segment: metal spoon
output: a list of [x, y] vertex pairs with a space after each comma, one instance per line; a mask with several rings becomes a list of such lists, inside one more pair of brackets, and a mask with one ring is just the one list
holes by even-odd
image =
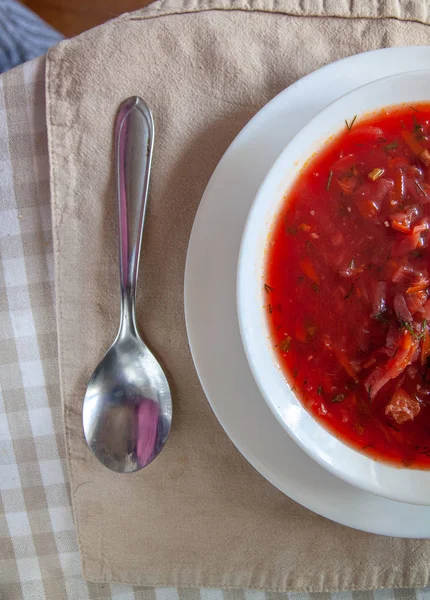
[[97, 458], [106, 466], [116, 472], [126, 473], [136, 471], [148, 465], [161, 451], [170, 431], [172, 416], [172, 405], [170, 389], [163, 370], [138, 333], [135, 316], [136, 289], [142, 233], [145, 215], [152, 155], [154, 130], [152, 114], [145, 102], [140, 97], [131, 97], [122, 103], [117, 114], [115, 128], [116, 169], [119, 223], [119, 244], [121, 299], [121, 320], [117, 337], [92, 375], [86, 391], [83, 408], [83, 425], [86, 441]]

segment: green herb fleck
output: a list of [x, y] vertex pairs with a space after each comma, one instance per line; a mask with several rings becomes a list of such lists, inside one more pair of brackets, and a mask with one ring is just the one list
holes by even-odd
[[315, 246], [310, 240], [306, 240], [306, 243], [305, 243], [308, 253], [312, 252], [315, 248]]
[[310, 338], [313, 338], [315, 335], [318, 329], [316, 325], [313, 325], [311, 324], [306, 327], [306, 331]]
[[378, 143], [386, 143], [387, 141], [388, 140], [384, 137], [380, 137], [376, 138], [376, 140]]
[[418, 133], [422, 131], [423, 130], [423, 126], [418, 122], [414, 114], [413, 116], [413, 129], [414, 133]]
[[298, 232], [298, 230], [296, 226], [288, 226], [290, 227], [286, 227], [286, 233], [293, 236], [296, 236]]
[[346, 296], [344, 298], [345, 300], [349, 298], [353, 293], [354, 289], [354, 284], [352, 284], [350, 289]]
[[415, 184], [420, 193], [423, 195], [427, 198], [428, 198], [428, 194], [427, 193], [422, 186], [417, 180], [415, 180]]
[[397, 148], [399, 144], [398, 143], [396, 140], [393, 141], [385, 145], [385, 150], [389, 151]]
[[393, 355], [392, 356], [393, 360], [399, 350], [399, 347], [397, 347]]
[[286, 336], [280, 343], [279, 346], [282, 352], [286, 353], [289, 351], [291, 344], [291, 336], [287, 335]]
[[331, 183], [333, 174], [333, 172], [334, 171], [330, 170], [326, 186], [326, 188], [327, 192], [330, 188]]
[[355, 115], [349, 124], [345, 118], [345, 123], [348, 130], [348, 131], [352, 131], [351, 130], [357, 118], [357, 115]]
[[387, 425], [389, 426], [396, 431], [399, 432], [400, 430], [391, 423], [388, 421], [387, 420]]
[[312, 281], [311, 286], [314, 291], [314, 292], [318, 293], [320, 289], [318, 285], [314, 281], [313, 283]]
[[295, 366], [293, 369], [293, 378], [296, 379], [298, 374], [298, 368]]
[[273, 287], [269, 286], [268, 284], [264, 284], [264, 288], [266, 292], [266, 293], [270, 294], [271, 292], [275, 291]]
[[333, 397], [332, 400], [333, 403], [339, 403], [345, 400], [346, 396], [346, 394], [342, 393], [340, 394], [338, 394]]
[[346, 203], [341, 203], [339, 206], [339, 215], [342, 217], [347, 217], [347, 218], [351, 217], [351, 214], [348, 209], [348, 204]]
[[382, 323], [387, 323], [386, 314], [385, 316], [385, 311], [381, 311], [379, 312], [372, 318]]
[[324, 391], [322, 385], [319, 385], [317, 390], [317, 394], [321, 396], [324, 395]]
[[268, 306], [268, 308], [269, 314], [273, 314], [271, 313], [273, 312], [271, 304], [266, 305]]
[[419, 110], [414, 107], [415, 106], [409, 105], [409, 108], [415, 112], [419, 112]]
[[410, 323], [402, 320], [400, 320], [401, 327], [405, 328], [408, 331], [418, 340], [422, 338], [423, 334], [424, 333], [419, 334], [414, 330]]

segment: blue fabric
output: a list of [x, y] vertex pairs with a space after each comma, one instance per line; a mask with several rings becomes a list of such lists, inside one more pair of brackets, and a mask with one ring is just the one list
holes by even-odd
[[45, 53], [53, 45], [62, 40], [63, 36], [52, 28], [31, 11], [14, 0], [0, 0], [0, 74], [26, 61], [37, 57]]

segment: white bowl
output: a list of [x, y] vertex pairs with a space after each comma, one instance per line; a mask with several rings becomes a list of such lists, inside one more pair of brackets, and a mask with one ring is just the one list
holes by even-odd
[[345, 120], [388, 106], [430, 100], [430, 71], [413, 71], [378, 80], [358, 88], [335, 101], [323, 110], [295, 136], [281, 154], [267, 175], [257, 194], [250, 211], [243, 235], [238, 265], [237, 296], [239, 322], [246, 355], [255, 379], [266, 402], [280, 423], [301, 448], [322, 466], [348, 483], [386, 498], [415, 504], [430, 505], [430, 472], [396, 467], [376, 461], [353, 449], [338, 439], [321, 425], [308, 413], [294, 394], [280, 368], [270, 342], [266, 316], [264, 311], [263, 280], [265, 269], [265, 249], [270, 228], [282, 205], [285, 194], [309, 157], [320, 148], [328, 138], [345, 127]]

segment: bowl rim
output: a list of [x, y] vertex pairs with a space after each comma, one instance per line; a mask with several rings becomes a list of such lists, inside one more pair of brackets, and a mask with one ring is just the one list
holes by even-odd
[[[283, 378], [285, 391], [296, 400], [294, 406], [313, 423], [313, 427], [324, 432], [324, 437], [330, 436], [336, 448], [355, 455], [355, 459], [381, 473], [395, 474], [398, 481], [394, 489], [387, 489], [376, 484], [373, 479], [364, 480], [353, 473], [341, 469], [337, 463], [330, 462], [322, 457], [312, 446], [304, 443], [295, 430], [291, 427], [270, 395], [251, 341], [251, 334], [255, 329], [246, 318], [249, 289], [249, 268], [248, 247], [257, 214], [261, 210], [268, 192], [276, 185], [283, 190], [282, 197], [277, 201], [271, 223], [275, 218], [289, 189], [306, 162], [317, 150], [312, 150], [312, 146], [320, 147], [326, 140], [340, 132], [344, 122], [340, 117], [338, 127], [317, 138], [312, 134], [312, 130], [317, 129], [328, 115], [349, 101], [385, 86], [403, 84], [409, 79], [414, 80], [427, 81], [428, 100], [413, 98], [416, 88], [404, 86], [410, 95], [409, 99], [389, 103], [384, 102], [360, 111], [358, 119], [374, 112], [411, 103], [430, 103], [430, 70], [418, 69], [384, 77], [355, 88], [331, 102], [309, 121], [290, 141], [284, 148], [267, 173], [256, 194], [247, 217], [241, 240], [237, 269], [236, 290], [237, 309], [240, 333], [246, 357], [256, 383], [266, 403], [282, 427], [309, 456], [328, 471], [352, 485], [392, 500], [430, 506], [430, 494], [418, 494], [409, 488], [411, 480], [423, 484], [425, 478], [428, 491], [430, 491], [430, 470], [411, 469], [406, 467], [400, 467], [376, 460], [360, 452], [339, 438], [311, 415], [292, 391], [288, 381], [278, 364], [277, 368]], [[296, 171], [289, 185], [281, 185], [279, 171], [286, 161]], [[263, 352], [270, 357], [274, 367], [276, 362], [275, 354], [267, 342], [270, 334], [267, 325], [267, 320], [261, 307], [261, 313], [266, 341]], [[310, 141], [307, 144], [307, 151], [299, 158], [293, 154], [296, 148], [308, 137]], [[266, 222], [264, 226], [267, 241], [270, 226]], [[260, 284], [260, 294], [258, 300], [262, 299]], [[264, 259], [260, 258], [260, 262], [265, 263]]]

